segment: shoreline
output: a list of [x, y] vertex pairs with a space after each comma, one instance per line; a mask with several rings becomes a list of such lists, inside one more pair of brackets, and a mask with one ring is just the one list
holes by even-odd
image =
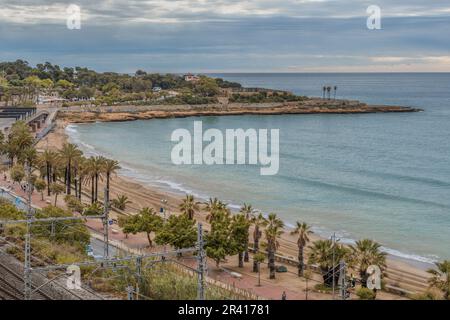
[[[169, 204], [167, 208], [169, 213], [178, 212], [178, 206], [184, 196], [181, 191], [177, 192], [169, 187], [166, 188], [150, 185], [135, 178], [130, 177], [122, 173], [113, 178], [111, 185], [111, 193], [114, 197], [119, 194], [126, 194], [132, 202], [127, 211], [136, 212], [144, 207], [149, 206], [159, 209], [161, 199], [164, 198], [168, 200]], [[426, 270], [434, 265], [428, 263], [406, 258], [388, 253], [387, 260], [388, 269], [387, 273], [396, 275], [392, 280], [388, 277], [390, 285], [394, 284], [398, 284], [402, 282], [398, 277], [409, 283], [411, 279], [425, 285], [428, 277]], [[70, 138], [66, 133], [65, 129], [70, 122], [59, 120], [53, 132], [52, 132], [38, 144], [38, 148], [44, 149], [47, 145], [52, 148], [60, 148], [64, 142]], [[283, 256], [296, 259], [297, 251], [296, 239], [289, 234], [289, 227], [284, 227], [285, 231], [280, 240], [280, 247], [279, 251]], [[311, 237], [311, 242], [325, 238], [314, 232]], [[203, 211], [196, 215], [197, 220], [205, 223]]]
[[101, 106], [97, 107], [87, 106], [70, 106], [58, 110], [58, 118], [66, 122], [73, 123], [110, 122], [116, 122], [140, 120], [174, 118], [182, 118], [200, 116], [226, 116], [249, 115], [275, 115], [298, 114], [357, 114], [380, 113], [404, 113], [419, 112], [423, 111], [422, 109], [400, 106], [374, 105], [368, 105], [359, 101], [345, 100], [329, 100], [317, 98], [309, 98], [303, 101], [279, 103], [250, 103], [246, 104], [240, 103], [197, 105], [156, 105], [140, 106], [120, 105], [109, 107]]

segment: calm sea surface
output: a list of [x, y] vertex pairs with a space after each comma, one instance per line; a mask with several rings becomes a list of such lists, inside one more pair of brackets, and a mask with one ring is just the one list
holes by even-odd
[[[283, 89], [310, 96], [321, 96], [322, 85], [338, 85], [337, 98], [358, 99], [369, 103], [401, 105], [419, 107], [426, 111], [419, 113], [348, 115], [301, 115], [209, 117], [142, 121], [118, 123], [101, 123], [71, 126], [66, 131], [86, 152], [103, 154], [121, 160], [124, 174], [137, 178], [146, 183], [181, 192], [189, 192], [203, 198], [217, 196], [235, 206], [245, 202], [266, 212], [277, 212], [289, 225], [298, 220], [310, 222], [318, 233], [328, 237], [334, 230], [345, 241], [367, 237], [377, 240], [392, 254], [421, 261], [450, 258], [450, 74], [222, 74], [217, 76], [249, 86]], [[204, 128], [232, 129], [237, 128], [280, 128], [280, 170], [277, 176], [259, 176], [259, 166], [174, 166], [170, 160], [171, 147], [170, 137], [173, 129], [182, 128], [192, 130], [194, 120], [202, 120]]]

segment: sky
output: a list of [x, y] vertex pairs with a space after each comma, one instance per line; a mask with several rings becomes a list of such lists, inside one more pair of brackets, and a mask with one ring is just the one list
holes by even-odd
[[[47, 61], [64, 66], [85, 66], [100, 71], [133, 72], [140, 69], [152, 72], [330, 72], [450, 72], [450, 0], [245, 0], [81, 0], [59, 1], [35, 0], [0, 0], [0, 61], [26, 60], [33, 64]], [[381, 29], [370, 30], [367, 26], [367, 8], [374, 5], [381, 9]], [[80, 8], [80, 29], [69, 29], [66, 23], [70, 16], [66, 9], [72, 4]]]

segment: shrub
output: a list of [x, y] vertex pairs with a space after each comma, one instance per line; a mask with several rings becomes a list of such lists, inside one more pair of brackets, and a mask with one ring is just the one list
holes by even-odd
[[372, 290], [367, 288], [361, 287], [356, 291], [356, 295], [358, 296], [360, 300], [375, 300], [376, 296], [376, 292], [375, 292]]
[[79, 213], [83, 212], [84, 207], [80, 200], [77, 198], [71, 195], [66, 195], [64, 199], [66, 204], [68, 208], [69, 209], [74, 212], [79, 212]]

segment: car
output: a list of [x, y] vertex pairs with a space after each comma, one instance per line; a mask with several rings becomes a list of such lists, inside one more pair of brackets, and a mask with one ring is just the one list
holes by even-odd
[[282, 265], [276, 267], [276, 272], [281, 273], [286, 273], [288, 271], [286, 267]]

